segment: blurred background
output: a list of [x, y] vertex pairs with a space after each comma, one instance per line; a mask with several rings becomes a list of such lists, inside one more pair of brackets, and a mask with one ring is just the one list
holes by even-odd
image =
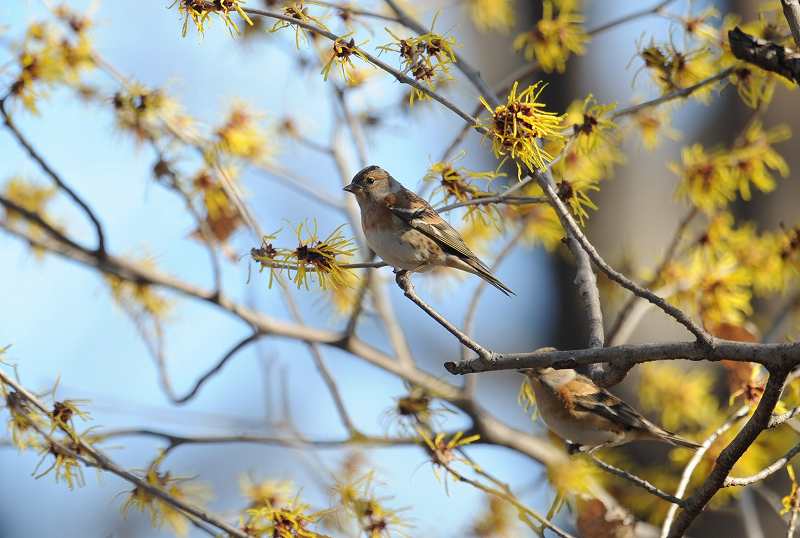
[[[42, 391], [59, 380], [58, 397], [90, 400], [91, 424], [109, 428], [150, 427], [188, 434], [266, 433], [285, 396], [303, 435], [335, 440], [346, 434], [304, 345], [268, 337], [243, 351], [186, 406], [172, 406], [159, 387], [156, 368], [138, 332], [94, 272], [52, 256], [37, 257], [14, 237], [0, 235], [0, 346], [12, 344], [8, 354], [27, 386]], [[305, 68], [291, 31], [234, 41], [217, 20], [202, 38], [193, 30], [181, 38], [179, 14], [167, 1], [93, 3], [74, 0], [69, 5], [79, 11], [93, 9], [95, 47], [115, 69], [144, 84], [164, 88], [199, 121], [219, 125], [231, 104], [240, 100], [263, 114], [264, 123], [276, 125], [290, 117], [309, 138], [327, 142], [334, 119], [331, 92], [313, 64]], [[112, 253], [153, 260], [160, 269], [206, 287], [212, 276], [201, 244], [189, 238], [194, 226], [180, 200], [152, 180], [153, 153], [115, 130], [111, 108], [79, 102], [70, 91], [56, 91], [40, 102], [38, 115], [15, 109], [16, 124], [100, 215]], [[696, 140], [709, 145], [730, 144], [750, 115], [730, 88], [706, 105], [691, 101], [678, 108], [672, 124], [683, 136], [648, 153], [635, 140], [624, 143], [627, 159], [595, 199], [600, 210], [592, 213], [587, 234], [606, 258], [619, 266], [632, 257], [644, 266], [654, 265], [686, 209], [672, 199], [676, 180], [665, 164], [679, 159], [681, 146]], [[39, 456], [4, 445], [0, 450], [0, 537], [44, 536], [163, 536], [170, 532], [150, 529], [148, 517], [132, 510], [126, 521], [120, 515], [121, 495], [131, 487], [112, 476], [86, 471], [86, 486], [72, 492], [49, 476], [32, 479]], [[572, 286], [574, 271], [566, 258], [536, 247], [517, 249], [497, 273], [518, 295], [511, 298], [487, 289], [478, 310], [475, 337], [487, 347], [500, 350], [528, 350], [547, 345], [568, 348], [583, 347], [586, 333]], [[349, 451], [325, 450], [309, 453], [286, 449], [232, 444], [182, 447], [169, 454], [166, 466], [175, 473], [197, 477], [214, 488], [213, 510], [228, 515], [244, 503], [237, 477], [294, 480], [306, 501], [323, 508], [332, 502], [324, 481], [343, 463]], [[462, 126], [461, 119], [429, 102], [401, 111], [405, 88], [385, 76], [352, 94], [351, 105], [359, 112], [381, 114], [381, 121], [368, 130], [369, 161], [385, 168], [410, 188], [420, 188], [425, 174]], [[585, 56], [571, 58], [567, 74], [550, 76], [542, 98], [555, 111], [592, 92], [600, 103], [617, 102], [621, 106], [657, 95], [635, 58], [637, 41], [669, 40], [676, 28], [661, 17], [644, 17], [594, 37]], [[365, 451], [394, 507], [408, 507], [409, 536], [442, 537], [468, 535], [470, 515], [484, 506], [483, 496], [461, 483], [445, 486], [434, 476], [421, 449], [403, 447]], [[178, 393], [182, 393], [248, 330], [240, 322], [208, 305], [177, 298], [165, 324], [168, 368]], [[364, 433], [380, 435], [392, 427], [386, 413], [406, 390], [399, 380], [336, 349], [323, 350], [356, 424]], [[513, 35], [478, 33], [462, 3], [416, 1], [417, 14], [427, 25], [441, 8], [436, 30], [457, 36], [463, 53], [495, 85], [525, 61], [511, 50]], [[240, 180], [264, 230], [289, 229], [303, 218], [316, 219], [322, 235], [345, 222], [341, 214], [312, 203], [260, 171], [244, 171]], [[434, 375], [449, 378], [441, 364], [459, 357], [459, 345], [390, 285], [391, 298], [419, 363]], [[477, 446], [470, 453], [541, 511], [553, 500], [538, 464], [505, 449]], [[224, 267], [224, 286], [233, 297], [273, 316], [287, 318], [285, 304], [246, 257]], [[310, 179], [324, 195], [343, 199], [337, 173], [327, 158], [290, 140], [275, 138], [276, 160], [284, 168]], [[479, 381], [480, 400], [502, 419], [519, 428], [542, 431], [517, 405], [518, 375], [486, 373]], [[785, 179], [771, 197], [758, 196], [740, 214], [770, 228], [797, 217], [800, 186]], [[448, 317], [459, 321], [478, 279], [417, 280], [419, 292]], [[0, 3], [0, 38], [5, 46], [18, 41], [28, 23], [50, 17], [44, 1], [20, 0]], [[145, 468], [163, 444], [157, 440], [124, 437], [109, 454], [128, 468]], [[5, 131], [0, 134], [0, 173], [41, 179], [40, 171]], [[342, 325], [342, 320], [318, 290], [294, 292], [310, 326]], [[588, 29], [643, 6], [642, 2], [599, 0], [585, 3]], [[650, 313], [630, 339], [635, 342], [683, 338], [680, 328], [657, 313]], [[779, 88], [764, 125], [786, 123], [800, 131], [796, 96]], [[493, 170], [497, 163], [476, 133], [468, 135], [462, 164], [476, 170]], [[51, 210], [75, 237], [91, 239], [93, 231], [75, 209], [61, 198]], [[693, 12], [710, 6], [752, 17], [757, 2], [691, 2]], [[473, 90], [458, 76], [444, 91], [467, 110], [475, 106]], [[541, 2], [516, 2], [519, 32], [533, 25], [540, 15]], [[359, 334], [378, 347], [388, 348], [385, 335], [368, 315], [359, 325]], [[243, 256], [258, 242], [242, 231], [229, 241], [233, 252]], [[371, 24], [371, 33], [359, 28], [359, 35], [377, 45], [388, 41], [381, 24]], [[800, 162], [791, 142], [779, 148], [793, 170]], [[456, 415], [446, 418], [451, 428], [465, 427], [467, 422]], [[686, 14], [688, 1], [675, 1], [669, 11]], [[636, 369], [618, 392], [636, 383]], [[2, 65], [12, 59], [8, 46], [3, 49]], [[365, 7], [380, 9], [381, 2], [363, 1]], [[357, 170], [355, 155], [349, 148], [353, 173]], [[379, 278], [390, 279], [390, 271], [382, 268]]]

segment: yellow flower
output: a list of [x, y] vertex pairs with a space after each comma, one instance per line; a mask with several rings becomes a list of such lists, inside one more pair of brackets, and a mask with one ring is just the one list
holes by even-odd
[[[430, 182], [438, 182], [438, 186], [434, 189], [432, 196], [441, 195], [440, 199], [436, 204], [446, 204], [464, 202], [494, 195], [494, 193], [479, 187], [474, 183], [484, 180], [487, 184], [498, 177], [506, 176], [499, 169], [494, 171], [480, 172], [461, 167], [456, 167], [453, 162], [437, 162], [432, 164], [423, 179]], [[495, 208], [491, 205], [467, 205], [465, 218], [471, 220], [475, 218], [493, 220]]]
[[523, 51], [526, 59], [531, 60], [536, 59], [541, 67], [546, 72], [556, 71], [563, 73], [566, 68], [566, 62], [571, 54], [581, 55], [585, 53], [585, 45], [589, 38], [582, 26], [585, 18], [577, 12], [579, 8], [579, 0], [545, 0], [543, 4], [543, 14], [535, 28], [516, 37], [513, 43], [514, 49], [518, 51]]
[[517, 95], [518, 82], [515, 82], [508, 96], [506, 104], [502, 104], [492, 108], [481, 96], [481, 101], [492, 116], [489, 123], [482, 125], [488, 129], [486, 136], [491, 139], [493, 152], [497, 158], [508, 156], [517, 161], [518, 175], [523, 175], [522, 165], [531, 170], [543, 170], [553, 157], [539, 145], [544, 140], [558, 140], [564, 137], [560, 134], [561, 116], [554, 112], [545, 110], [545, 105], [537, 100], [545, 86], [539, 82], [527, 88]]
[[[310, 24], [322, 29], [327, 30], [327, 28], [321, 19], [311, 15], [306, 7], [303, 0], [296, 0], [284, 6], [283, 11], [285, 15], [299, 21]], [[295, 26], [295, 35], [296, 47], [300, 48], [300, 40], [306, 38], [306, 31], [300, 26], [284, 20], [277, 20], [270, 31], [275, 32], [286, 27]], [[316, 35], [311, 33], [312, 39]]]
[[368, 62], [368, 59], [360, 49], [365, 43], [355, 44], [355, 40], [351, 37], [348, 41], [349, 34], [339, 38], [333, 43], [328, 60], [324, 65], [321, 71], [326, 81], [334, 63], [339, 65], [342, 78], [350, 85], [354, 85], [357, 70], [352, 61], [352, 56], [357, 56], [363, 60]]
[[506, 32], [514, 27], [514, 12], [513, 5], [511, 0], [469, 0], [469, 13], [474, 24], [479, 31], [497, 31]]
[[74, 15], [73, 36], [68, 36], [52, 26], [41, 23], [34, 23], [29, 26], [17, 54], [18, 74], [10, 85], [10, 95], [20, 99], [23, 105], [32, 112], [37, 112], [36, 101], [49, 89], [59, 84], [64, 84], [80, 87], [82, 74], [95, 67], [94, 53], [88, 33], [91, 23], [90, 19]]
[[[122, 516], [127, 517], [129, 510], [134, 508], [141, 512], [149, 512], [152, 526], [156, 529], [166, 523], [176, 535], [183, 537], [188, 534], [189, 526], [189, 521], [184, 514], [169, 504], [154, 495], [144, 488], [137, 486], [130, 493], [121, 508]], [[169, 472], [162, 472], [158, 470], [167, 453], [163, 452], [151, 463], [147, 470], [139, 473], [146, 482], [153, 487], [163, 491], [175, 499], [193, 504], [201, 504], [211, 496], [207, 487], [201, 484], [190, 483], [191, 478], [174, 476]]]
[[367, 538], [381, 538], [401, 534], [399, 530], [410, 525], [399, 516], [400, 510], [388, 508], [385, 503], [386, 499], [378, 497], [374, 490], [374, 471], [369, 472], [358, 478], [337, 483], [333, 489], [345, 511], [354, 518], [358, 526]]
[[785, 160], [773, 149], [772, 145], [787, 140], [791, 137], [790, 129], [783, 124], [768, 131], [764, 130], [760, 121], [754, 121], [748, 128], [743, 137], [735, 146], [731, 154], [733, 175], [738, 185], [739, 192], [743, 200], [750, 200], [751, 196], [750, 184], [762, 192], [771, 192], [775, 187], [775, 181], [771, 174], [771, 170], [778, 172], [783, 178], [789, 174], [789, 168]]
[[682, 149], [682, 164], [670, 163], [669, 169], [681, 178], [676, 194], [681, 198], [687, 198], [697, 207], [708, 213], [725, 206], [735, 198], [737, 183], [730, 169], [728, 156], [720, 151], [706, 152], [700, 143]]
[[[381, 51], [393, 52], [399, 55], [403, 72], [433, 90], [442, 82], [449, 79], [449, 66], [456, 61], [454, 49], [456, 42], [455, 37], [446, 37], [433, 31], [436, 20], [435, 16], [430, 31], [417, 37], [400, 38], [387, 28], [386, 30], [395, 41], [378, 47]], [[427, 94], [416, 88], [412, 88], [409, 97], [409, 103], [413, 105], [415, 100], [428, 98]]]
[[654, 150], [660, 145], [660, 136], [665, 136], [672, 140], [680, 140], [680, 133], [671, 127], [670, 118], [670, 111], [664, 106], [659, 107], [650, 107], [642, 109], [633, 115], [633, 123], [637, 127], [643, 146], [648, 150]]
[[245, 0], [175, 0], [170, 6], [171, 9], [175, 4], [179, 4], [179, 13], [183, 14], [184, 18], [182, 29], [182, 35], [186, 36], [190, 19], [201, 34], [205, 32], [205, 25], [212, 14], [216, 14], [224, 23], [226, 27], [232, 35], [237, 35], [240, 31], [238, 26], [231, 16], [235, 13], [247, 22], [248, 25], [253, 25], [252, 21], [242, 8], [241, 5]]
[[296, 262], [294, 280], [298, 287], [305, 285], [308, 289], [308, 274], [314, 274], [321, 288], [325, 290], [328, 286], [335, 287], [345, 287], [352, 284], [353, 280], [347, 276], [348, 270], [342, 268], [336, 256], [351, 257], [356, 250], [351, 240], [345, 238], [341, 232], [343, 226], [339, 226], [324, 239], [319, 240], [315, 221], [313, 229], [302, 223], [297, 227], [296, 232], [300, 244], [294, 251], [288, 252], [284, 255], [284, 262]]
[[234, 103], [224, 124], [215, 131], [218, 139], [217, 146], [221, 150], [233, 156], [251, 160], [256, 162], [266, 160], [272, 151], [266, 144], [266, 134], [256, 121], [256, 115], [251, 112], [244, 103]]
[[[715, 74], [718, 69], [718, 59], [714, 58], [709, 48], [700, 48], [692, 51], [684, 52], [678, 50], [671, 44], [663, 48], [652, 43], [639, 51], [646, 68], [650, 71], [651, 77], [658, 87], [665, 93], [677, 90], [691, 86]], [[691, 94], [694, 97], [706, 103], [717, 83], [706, 85]]]

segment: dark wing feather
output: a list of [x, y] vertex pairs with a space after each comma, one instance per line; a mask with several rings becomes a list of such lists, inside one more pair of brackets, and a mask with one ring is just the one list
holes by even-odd
[[650, 422], [625, 402], [603, 390], [589, 394], [576, 396], [573, 401], [574, 406], [579, 409], [594, 413], [624, 426], [628, 429], [643, 430], [650, 430], [654, 427]]
[[387, 206], [393, 214], [405, 221], [409, 225], [432, 239], [451, 252], [461, 257], [477, 261], [482, 268], [489, 270], [485, 266], [469, 248], [465, 243], [458, 232], [451, 226], [423, 199], [411, 191], [404, 189], [387, 197]]

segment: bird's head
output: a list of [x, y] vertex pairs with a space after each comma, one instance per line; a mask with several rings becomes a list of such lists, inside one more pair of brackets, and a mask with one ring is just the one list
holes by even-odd
[[344, 187], [344, 190], [355, 195], [359, 202], [368, 201], [380, 201], [387, 195], [395, 190], [397, 183], [387, 171], [375, 165], [371, 165], [358, 172], [353, 178], [350, 184]]

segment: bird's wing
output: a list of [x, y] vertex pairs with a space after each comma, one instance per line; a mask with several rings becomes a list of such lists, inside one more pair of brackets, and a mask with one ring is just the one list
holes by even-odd
[[484, 265], [468, 247], [458, 232], [450, 225], [423, 199], [405, 188], [398, 192], [386, 196], [386, 205], [392, 213], [414, 228], [461, 257], [477, 260], [482, 267]]
[[579, 377], [570, 382], [570, 388], [571, 402], [575, 409], [594, 413], [626, 428], [639, 430], [643, 429], [648, 430], [652, 429], [652, 424], [644, 417], [629, 405], [620, 399], [595, 385], [588, 380], [584, 381]]

